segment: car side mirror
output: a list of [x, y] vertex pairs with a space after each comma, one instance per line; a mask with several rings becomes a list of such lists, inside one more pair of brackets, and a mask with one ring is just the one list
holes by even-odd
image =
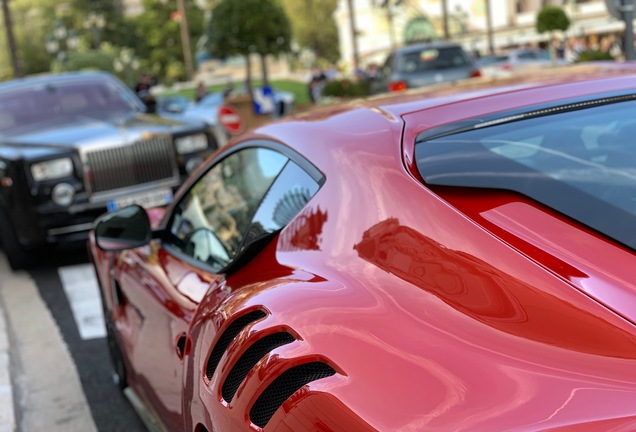
[[95, 228], [95, 236], [97, 244], [102, 250], [109, 251], [118, 251], [140, 247], [148, 244], [152, 236], [152, 231], [148, 215], [144, 208], [137, 205], [133, 205], [111, 213], [106, 214], [98, 219]]

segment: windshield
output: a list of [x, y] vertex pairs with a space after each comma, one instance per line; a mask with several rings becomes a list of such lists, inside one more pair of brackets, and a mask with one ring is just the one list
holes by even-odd
[[521, 193], [579, 221], [636, 250], [636, 144], [634, 140], [636, 136], [636, 101], [627, 101], [515, 121], [454, 134], [421, 142], [416, 147], [417, 167], [428, 184], [506, 189]]
[[206, 107], [220, 105], [222, 104], [224, 100], [223, 93], [221, 92], [215, 92], [206, 96], [200, 101], [197, 104], [197, 106], [208, 106]]
[[76, 119], [80, 117], [88, 117], [100, 119], [109, 119], [129, 115], [140, 110], [134, 98], [133, 94], [105, 79], [84, 79], [80, 78], [71, 82], [38, 84], [32, 86], [6, 89], [0, 92], [0, 133], [9, 133], [13, 130], [31, 127], [35, 125], [52, 121], [57, 122]]

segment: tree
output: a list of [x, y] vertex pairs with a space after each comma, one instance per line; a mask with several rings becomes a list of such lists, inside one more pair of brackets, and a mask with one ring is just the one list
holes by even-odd
[[284, 0], [284, 7], [290, 19], [293, 39], [302, 47], [313, 51], [318, 59], [322, 59], [330, 63], [337, 63], [340, 58], [339, 39], [337, 26], [333, 16], [338, 4], [338, 0]]
[[208, 31], [210, 54], [220, 58], [224, 58], [236, 55], [246, 56], [247, 87], [250, 95], [252, 86], [251, 81], [251, 70], [250, 53], [256, 53], [260, 55], [263, 66], [263, 84], [268, 86], [268, 79], [265, 59], [267, 55], [279, 55], [290, 50], [291, 26], [285, 10], [274, 0], [221, 0], [214, 9]]
[[566, 31], [569, 27], [570, 21], [565, 12], [561, 7], [555, 6], [544, 6], [538, 13], [536, 23], [536, 28], [539, 33], [550, 32], [557, 31], [555, 30]]
[[87, 16], [91, 13], [99, 14], [104, 20], [104, 27], [99, 30], [100, 34], [100, 40], [107, 41], [116, 45], [123, 45], [122, 42], [127, 40], [128, 34], [126, 33], [129, 29], [124, 24], [124, 17], [121, 2], [110, 0], [70, 0], [69, 2], [73, 23], [73, 27], [77, 29], [82, 29], [85, 25]]
[[538, 33], [550, 32], [550, 55], [554, 62], [555, 56], [553, 42], [553, 31], [566, 31], [569, 27], [570, 21], [563, 9], [557, 6], [544, 6], [538, 13], [536, 21], [536, 28]]
[[[144, 12], [137, 17], [130, 19], [135, 29], [136, 42], [130, 46], [145, 63], [150, 72], [168, 81], [182, 80], [186, 78], [186, 72], [184, 68], [179, 66], [184, 58], [181, 40], [180, 26], [176, 9], [175, 1], [165, 2], [158, 0], [144, 0]], [[194, 0], [185, 0], [185, 7], [191, 40], [197, 40], [203, 33], [204, 24], [202, 10], [196, 5]]]
[[9, 5], [9, 0], [0, 0], [2, 3], [2, 7], [3, 17], [6, 34], [7, 43], [10, 54], [13, 70], [14, 76], [19, 77], [23, 74], [21, 63], [19, 58], [17, 54], [17, 48], [13, 31], [13, 27], [11, 11]]
[[[55, 17], [56, 0], [10, 0], [13, 23], [13, 27], [17, 52], [21, 61], [24, 74], [30, 74], [48, 71], [50, 67], [51, 58], [45, 48], [46, 33], [51, 31]], [[0, 50], [0, 80], [10, 79], [14, 75], [10, 69], [11, 63], [9, 49]]]

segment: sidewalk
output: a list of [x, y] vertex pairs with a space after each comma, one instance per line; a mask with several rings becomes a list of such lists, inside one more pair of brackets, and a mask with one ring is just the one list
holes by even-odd
[[0, 432], [11, 432], [16, 431], [16, 419], [14, 411], [14, 405], [13, 398], [14, 394], [11, 380], [10, 365], [10, 346], [7, 326], [5, 317], [4, 308], [1, 308], [0, 313]]
[[75, 367], [67, 347], [54, 320], [39, 294], [34, 282], [25, 271], [11, 272], [4, 256], [0, 252], [0, 431], [41, 432], [95, 432], [96, 428]]

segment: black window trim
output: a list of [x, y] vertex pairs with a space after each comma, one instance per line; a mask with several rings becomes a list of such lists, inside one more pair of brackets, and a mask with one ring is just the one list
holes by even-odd
[[[322, 188], [326, 180], [325, 175], [307, 159], [295, 150], [279, 142], [265, 139], [253, 139], [241, 143], [224, 150], [208, 163], [208, 168], [195, 177], [189, 179], [183, 190], [187, 191], [222, 160], [237, 152], [250, 148], [274, 150], [288, 158], [270, 186], [269, 191], [290, 161], [294, 162], [318, 184], [318, 189]], [[154, 238], [159, 239], [162, 243], [161, 247], [167, 251], [193, 266], [215, 274], [226, 274], [241, 267], [242, 263], [252, 255], [251, 251], [237, 254], [228, 265], [220, 269], [214, 267], [188, 255], [171, 243], [164, 242], [170, 235], [169, 228], [174, 220], [173, 211], [185, 196], [184, 192], [169, 209], [170, 217], [165, 219], [162, 224], [155, 232]], [[256, 242], [262, 244], [266, 243], [281, 230], [277, 231]], [[263, 199], [256, 208], [257, 212]]]
[[415, 145], [431, 140], [473, 130], [534, 118], [584, 109], [592, 107], [636, 100], [636, 94], [631, 90], [598, 94], [577, 98], [573, 98], [515, 109], [496, 112], [496, 113], [451, 123], [426, 130], [418, 134], [415, 141]]
[[[620, 207], [606, 208], [602, 215], [594, 210], [604, 203], [598, 198], [592, 196], [565, 183], [554, 183], [543, 190], [551, 193], [538, 195], [529, 192], [525, 189], [510, 187], [510, 181], [507, 185], [489, 183], [487, 179], [475, 177], [471, 178], [470, 182], [453, 180], [444, 182], [433, 179], [422, 170], [417, 156], [418, 152], [426, 152], [427, 145], [434, 144], [436, 140], [448, 138], [458, 134], [475, 132], [479, 130], [531, 119], [576, 111], [583, 109], [636, 101], [636, 93], [625, 91], [577, 99], [564, 100], [551, 104], [536, 105], [519, 110], [504, 111], [490, 116], [447, 125], [422, 132], [416, 137], [415, 155], [414, 159], [419, 173], [424, 183], [433, 186], [461, 187], [511, 191], [525, 196], [583, 225], [605, 237], [610, 239], [632, 251], [636, 250], [636, 236], [627, 237], [622, 233], [632, 233], [634, 216]], [[565, 197], [570, 201], [585, 203], [583, 207], [573, 206], [566, 208], [556, 204], [562, 202], [558, 195]], [[521, 166], [520, 172], [535, 172], [532, 168]], [[513, 160], [506, 160], [511, 166], [519, 164]]]

